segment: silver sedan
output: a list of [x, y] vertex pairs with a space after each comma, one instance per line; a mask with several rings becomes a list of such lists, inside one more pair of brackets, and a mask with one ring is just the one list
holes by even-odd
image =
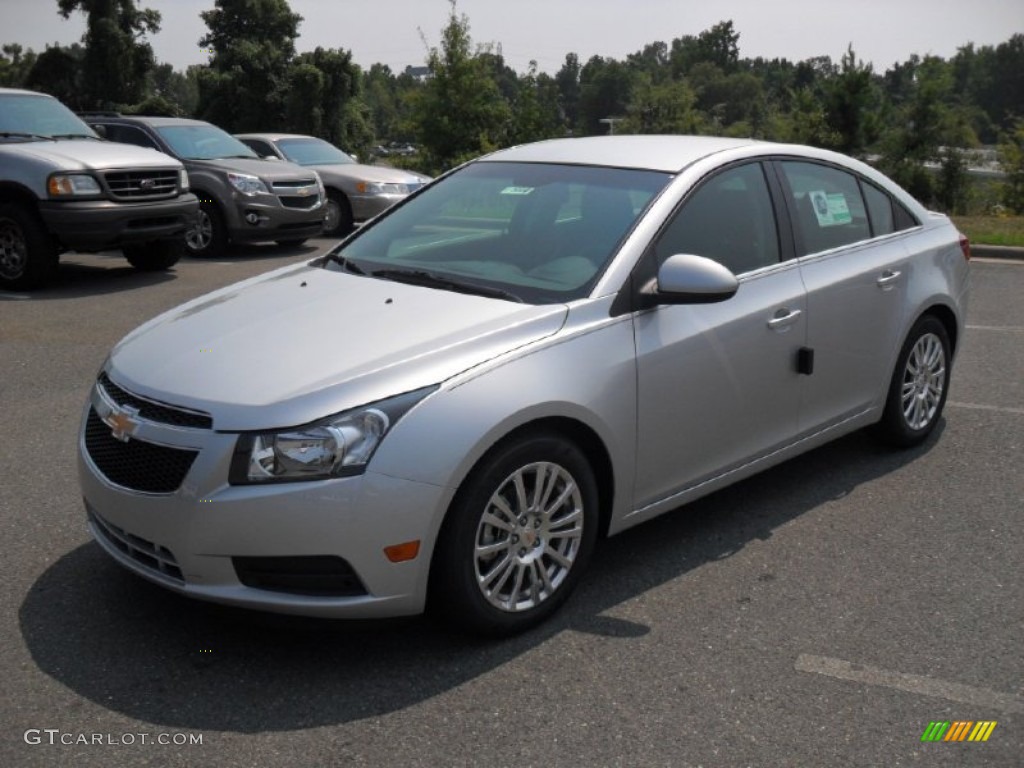
[[235, 136], [262, 157], [283, 160], [316, 170], [323, 181], [327, 195], [327, 206], [323, 232], [330, 237], [347, 235], [355, 224], [367, 221], [426, 184], [431, 178], [421, 174], [394, 168], [361, 164], [354, 158], [323, 139], [304, 135], [274, 133], [242, 134]]
[[119, 342], [107, 360], [84, 409], [78, 464], [90, 531], [108, 555], [140, 576], [192, 597], [272, 611], [342, 617], [391, 616], [436, 609], [472, 631], [504, 635], [531, 627], [558, 609], [577, 585], [599, 537], [616, 533], [864, 426], [897, 447], [926, 441], [942, 416], [954, 354], [962, 335], [969, 284], [969, 246], [945, 216], [929, 212], [882, 174], [848, 157], [812, 148], [716, 138], [623, 136], [552, 141], [503, 151], [471, 163], [395, 206], [326, 256], [225, 288], [157, 317]]

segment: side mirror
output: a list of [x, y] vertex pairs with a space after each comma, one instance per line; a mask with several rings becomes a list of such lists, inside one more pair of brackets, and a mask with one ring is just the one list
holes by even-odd
[[737, 292], [739, 285], [737, 278], [731, 271], [719, 263], [708, 258], [690, 254], [677, 254], [666, 259], [659, 269], [654, 284], [646, 292], [651, 304], [693, 304], [721, 302], [730, 298]]
[[102, 139], [108, 139], [106, 125], [100, 124], [96, 125], [90, 126], [95, 133]]

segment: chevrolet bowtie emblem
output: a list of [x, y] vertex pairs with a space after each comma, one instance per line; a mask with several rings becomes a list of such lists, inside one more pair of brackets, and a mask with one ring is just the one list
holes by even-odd
[[123, 406], [118, 409], [114, 409], [104, 418], [104, 422], [111, 427], [111, 435], [116, 439], [122, 442], [128, 442], [130, 437], [134, 432], [138, 425], [134, 417], [139, 414], [139, 410], [130, 406]]

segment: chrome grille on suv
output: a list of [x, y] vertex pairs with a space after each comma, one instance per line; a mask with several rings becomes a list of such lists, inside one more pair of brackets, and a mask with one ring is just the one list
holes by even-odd
[[90, 408], [85, 427], [85, 446], [90, 458], [98, 470], [112, 483], [131, 490], [155, 494], [172, 494], [180, 487], [198, 454], [197, 450], [166, 447], [134, 439], [123, 442], [113, 436], [111, 428], [99, 416], [94, 409]]
[[195, 411], [190, 411], [144, 399], [131, 394], [112, 382], [105, 372], [99, 375], [99, 384], [108, 396], [112, 400], [120, 406], [131, 406], [139, 411], [139, 416], [147, 420], [177, 426], [204, 429], [212, 429], [212, 417], [207, 414]]
[[122, 171], [108, 172], [104, 174], [109, 189], [113, 197], [124, 200], [140, 200], [172, 196], [176, 195], [179, 178], [179, 172], [175, 170], [158, 170], [146, 171]]

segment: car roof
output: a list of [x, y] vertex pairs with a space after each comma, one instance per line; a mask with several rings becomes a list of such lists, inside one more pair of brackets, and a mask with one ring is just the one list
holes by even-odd
[[281, 139], [316, 139], [318, 138], [310, 135], [287, 133], [268, 132], [266, 133], [247, 133], [233, 134], [236, 138], [243, 139], [260, 139], [270, 141], [277, 141]]
[[487, 162], [521, 162], [556, 163], [640, 169], [675, 173], [699, 160], [719, 152], [764, 144], [750, 139], [736, 139], [705, 136], [623, 135], [549, 140], [498, 151], [483, 159]]
[[85, 113], [83, 119], [87, 122], [110, 121], [122, 121], [132, 123], [143, 123], [154, 127], [180, 125], [210, 125], [206, 121], [196, 120], [185, 118], [152, 116], [132, 115], [98, 114]]
[[4, 87], [0, 87], [0, 94], [11, 94], [35, 96], [49, 98], [55, 98], [52, 95], [35, 91], [23, 89]]

